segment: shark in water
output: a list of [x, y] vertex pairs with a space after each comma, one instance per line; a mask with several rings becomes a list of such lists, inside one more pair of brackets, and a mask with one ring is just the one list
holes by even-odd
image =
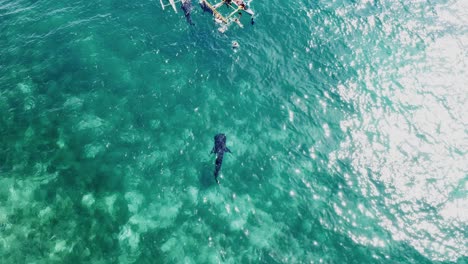
[[181, 8], [184, 12], [184, 14], [188, 23], [191, 25], [195, 25], [194, 24], [192, 21], [191, 15], [192, 5], [191, 0], [181, 0]]
[[228, 152], [231, 153], [231, 151], [226, 146], [226, 136], [221, 133], [214, 136], [214, 146], [211, 152], [212, 153], [216, 154], [216, 158], [214, 176], [217, 183], [219, 184], [219, 180], [217, 179], [222, 165], [224, 154], [224, 153]]

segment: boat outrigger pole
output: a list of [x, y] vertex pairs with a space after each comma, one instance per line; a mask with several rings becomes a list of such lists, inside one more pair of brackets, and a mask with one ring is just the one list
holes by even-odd
[[169, 2], [168, 4], [164, 4], [163, 1], [164, 0], [160, 0], [161, 5], [163, 10], [166, 8], [164, 7], [171, 6], [172, 6], [173, 10], [177, 13], [177, 9], [175, 3], [177, 3], [173, 0], [168, 0]]
[[216, 8], [211, 5], [210, 3], [205, 0], [201, 0], [200, 2], [210, 9], [213, 14], [216, 17], [214, 18], [220, 19], [223, 23], [228, 24], [228, 19], [226, 18], [218, 12]]

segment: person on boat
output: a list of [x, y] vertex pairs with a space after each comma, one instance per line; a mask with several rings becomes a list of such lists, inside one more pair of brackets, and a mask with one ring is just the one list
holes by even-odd
[[[254, 12], [247, 6], [243, 0], [233, 0], [238, 7], [238, 8], [242, 10], [251, 16], [252, 16], [252, 24], [254, 23], [253, 20]], [[229, 0], [229, 1], [230, 3], [232, 0]], [[228, 1], [226, 0], [223, 1]]]
[[245, 7], [245, 4], [243, 0], [235, 0], [233, 1], [237, 4], [235, 5], [241, 6], [239, 5], [244, 5]]

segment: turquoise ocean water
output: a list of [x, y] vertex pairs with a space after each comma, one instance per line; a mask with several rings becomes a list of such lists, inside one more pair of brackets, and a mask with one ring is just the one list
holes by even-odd
[[[187, 24], [181, 12], [162, 11], [158, 1], [0, 0], [0, 263], [468, 263], [468, 162], [467, 158], [468, 8], [467, 0], [415, 1], [380, 0], [250, 1], [250, 7], [258, 13], [253, 27], [244, 19], [245, 29], [233, 26], [224, 34], [219, 33], [211, 18], [194, 3], [193, 28]], [[232, 154], [226, 154], [219, 186], [213, 180], [214, 156], [209, 155], [215, 133], [224, 132]], [[233, 40], [241, 44], [236, 52], [230, 47]]]

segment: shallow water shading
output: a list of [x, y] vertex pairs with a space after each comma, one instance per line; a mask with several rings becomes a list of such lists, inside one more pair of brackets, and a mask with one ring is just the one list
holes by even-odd
[[[180, 13], [163, 12], [156, 2], [74, 1], [23, 1], [0, 1], [0, 222], [0, 263], [439, 263], [466, 263], [468, 256], [466, 225], [468, 208], [466, 100], [468, 33], [468, 5], [462, 0], [437, 2], [365, 1], [293, 1], [289, 6], [277, 0], [266, 3], [250, 1], [258, 16], [257, 23], [242, 30], [235, 27], [220, 35], [208, 15], [194, 7], [194, 27], [188, 26]], [[215, 133], [224, 132], [232, 154], [226, 154], [218, 186], [213, 179], [214, 157], [209, 155]], [[233, 39], [241, 44], [237, 52], [230, 49]]]

